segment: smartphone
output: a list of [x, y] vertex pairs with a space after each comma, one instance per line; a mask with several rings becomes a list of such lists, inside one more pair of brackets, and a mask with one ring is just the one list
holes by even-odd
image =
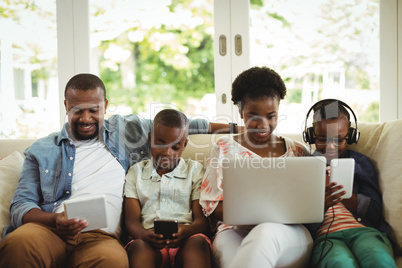
[[343, 185], [344, 188], [340, 191], [346, 191], [346, 192], [342, 197], [342, 198], [347, 199], [351, 197], [352, 196], [353, 186], [354, 175], [355, 165], [355, 160], [350, 158], [344, 159], [332, 159], [330, 163], [331, 168], [330, 177], [330, 182], [337, 182], [338, 185]]
[[173, 234], [178, 232], [178, 222], [176, 221], [172, 221], [156, 219], [154, 221], [154, 232], [158, 234], [162, 234], [163, 235], [163, 239], [170, 239], [174, 238], [172, 236]]

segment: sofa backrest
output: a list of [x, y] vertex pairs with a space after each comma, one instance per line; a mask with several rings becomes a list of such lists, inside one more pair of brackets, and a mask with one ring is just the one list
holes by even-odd
[[[358, 144], [350, 145], [349, 148], [364, 154], [372, 160], [378, 173], [380, 188], [383, 194], [384, 215], [386, 220], [391, 226], [396, 236], [399, 246], [402, 247], [402, 143], [399, 137], [402, 132], [402, 120], [395, 120], [377, 124], [359, 123], [358, 128], [361, 134]], [[204, 134], [190, 135], [189, 142], [182, 156], [188, 158], [201, 162], [205, 166], [207, 162], [211, 145], [215, 143], [219, 137], [226, 134], [213, 134], [209, 135]], [[15, 151], [22, 153], [25, 148], [35, 141], [34, 139], [22, 139], [16, 140], [6, 139], [0, 139], [0, 158], [4, 158]], [[302, 140], [301, 134], [284, 134], [280, 136], [285, 136], [300, 141]], [[314, 147], [310, 148], [313, 152]], [[6, 191], [10, 193], [11, 189]], [[11, 200], [11, 196], [7, 198]]]
[[0, 159], [4, 158], [9, 155], [15, 151], [17, 151], [21, 153], [22, 154], [24, 150], [32, 144], [37, 139], [0, 139]]

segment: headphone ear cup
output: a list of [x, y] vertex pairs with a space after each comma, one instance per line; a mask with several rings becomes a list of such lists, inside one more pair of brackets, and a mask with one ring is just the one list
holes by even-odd
[[346, 143], [350, 144], [357, 143], [359, 138], [359, 132], [356, 128], [352, 127], [349, 128], [348, 137], [348, 142]]
[[314, 144], [315, 142], [314, 132], [314, 128], [312, 127], [310, 127], [306, 129], [303, 133], [303, 138], [306, 143], [310, 144]]

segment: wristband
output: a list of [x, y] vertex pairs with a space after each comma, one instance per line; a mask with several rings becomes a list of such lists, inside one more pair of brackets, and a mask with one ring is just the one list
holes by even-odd
[[229, 133], [232, 134], [236, 133], [236, 128], [237, 124], [235, 123], [229, 123], [230, 129], [229, 128]]

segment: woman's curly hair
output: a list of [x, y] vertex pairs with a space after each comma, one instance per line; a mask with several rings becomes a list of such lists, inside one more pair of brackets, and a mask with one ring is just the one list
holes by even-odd
[[273, 70], [267, 67], [252, 67], [238, 75], [234, 81], [232, 85], [232, 100], [235, 105], [241, 105], [241, 103], [248, 99], [258, 99], [262, 97], [277, 97], [282, 100], [286, 94], [286, 87], [280, 75]]

